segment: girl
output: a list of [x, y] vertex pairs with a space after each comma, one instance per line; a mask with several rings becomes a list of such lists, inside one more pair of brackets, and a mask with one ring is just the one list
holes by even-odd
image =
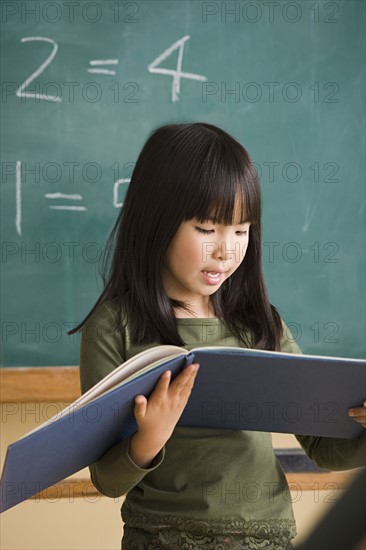
[[[247, 151], [232, 137], [221, 129], [204, 123], [166, 125], [153, 132], [139, 155], [123, 206], [109, 239], [104, 258], [104, 290], [88, 316], [72, 333], [82, 328], [80, 367], [82, 391], [86, 391], [117, 366], [144, 349], [160, 344], [174, 344], [190, 349], [197, 346], [236, 346], [301, 353], [275, 308], [269, 303], [261, 267], [261, 194], [256, 172]], [[288, 485], [271, 445], [271, 434], [248, 431], [175, 427], [188, 400], [199, 365], [192, 364], [171, 382], [169, 370], [163, 374], [150, 397], [136, 396], [134, 410], [138, 428], [132, 437], [114, 446], [90, 468], [93, 483], [101, 493], [114, 498], [127, 493], [122, 509], [124, 524], [123, 549], [282, 549], [290, 548], [296, 532]], [[332, 469], [348, 469], [363, 465], [366, 443], [365, 433], [357, 440], [296, 436], [306, 453], [322, 467]], [[365, 407], [355, 408], [356, 420], [366, 426]]]

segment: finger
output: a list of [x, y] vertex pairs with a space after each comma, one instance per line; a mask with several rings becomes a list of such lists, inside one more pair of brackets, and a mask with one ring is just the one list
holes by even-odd
[[352, 417], [360, 415], [365, 415], [366, 413], [366, 406], [364, 405], [365, 406], [350, 408], [352, 409], [348, 409], [348, 412], [349, 416], [353, 416]]
[[363, 406], [357, 407], [352, 408], [348, 410], [348, 415], [354, 420], [360, 424], [365, 428], [366, 428], [366, 400], [363, 404]]
[[144, 418], [146, 413], [147, 405], [147, 401], [146, 397], [142, 395], [139, 395], [135, 397], [135, 401], [134, 414], [137, 422], [138, 422]]
[[181, 374], [171, 383], [170, 388], [174, 391], [178, 392], [178, 394], [183, 393], [181, 392], [186, 392], [190, 393], [193, 387], [196, 375], [199, 367], [199, 363], [194, 363], [185, 368]]
[[169, 387], [170, 382], [171, 378], [171, 370], [170, 372], [169, 370], [164, 372], [161, 376], [154, 389], [153, 394], [157, 395], [166, 393]]

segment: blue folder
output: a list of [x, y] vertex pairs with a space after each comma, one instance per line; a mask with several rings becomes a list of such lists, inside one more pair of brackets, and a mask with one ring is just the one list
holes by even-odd
[[133, 412], [135, 395], [141, 394], [149, 395], [163, 372], [169, 369], [175, 375], [191, 362], [198, 362], [200, 366], [189, 401], [178, 423], [181, 426], [278, 432], [350, 439], [359, 437], [363, 431], [362, 427], [347, 415], [349, 407], [361, 406], [366, 397], [366, 366], [364, 360], [298, 355], [236, 348], [200, 348], [168, 360], [126, 383], [115, 387], [89, 403], [52, 422], [46, 424], [8, 447], [1, 480], [1, 513], [98, 460], [108, 449], [134, 433], [137, 428]]

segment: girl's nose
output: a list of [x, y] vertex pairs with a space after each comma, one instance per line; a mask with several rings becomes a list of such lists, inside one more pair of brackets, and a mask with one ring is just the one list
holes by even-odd
[[228, 239], [221, 242], [216, 243], [214, 255], [217, 260], [224, 262], [231, 259], [235, 260], [236, 258], [239, 262], [240, 254], [240, 242]]

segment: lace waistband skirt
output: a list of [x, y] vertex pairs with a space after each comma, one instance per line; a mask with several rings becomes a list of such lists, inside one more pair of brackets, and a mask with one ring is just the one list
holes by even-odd
[[141, 528], [124, 525], [124, 535], [122, 541], [122, 550], [194, 550], [200, 549], [205, 550], [289, 550], [293, 548], [290, 540], [270, 540], [270, 538], [259, 538], [255, 541], [253, 537], [248, 537], [244, 534], [232, 534], [211, 536], [204, 534], [199, 534], [169, 529], [163, 529], [159, 531], [151, 532]]

